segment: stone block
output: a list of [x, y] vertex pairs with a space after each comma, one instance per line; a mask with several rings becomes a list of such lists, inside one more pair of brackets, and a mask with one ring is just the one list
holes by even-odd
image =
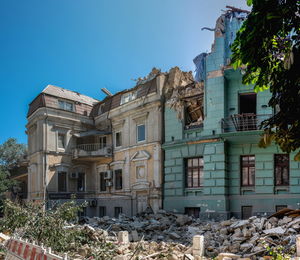
[[118, 241], [119, 243], [128, 244], [129, 242], [129, 236], [128, 231], [120, 231], [118, 234]]
[[199, 235], [195, 235], [193, 238], [193, 247], [192, 245], [193, 251], [192, 251], [193, 253], [193, 257], [198, 256], [202, 257], [204, 254], [204, 236]]

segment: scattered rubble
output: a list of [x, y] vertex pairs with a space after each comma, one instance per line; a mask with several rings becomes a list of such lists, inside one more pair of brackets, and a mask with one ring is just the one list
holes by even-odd
[[[130, 255], [138, 246], [142, 249], [135, 255], [139, 255], [140, 259], [158, 259], [159, 252], [166, 257], [161, 259], [183, 259], [184, 254], [192, 254], [191, 248], [191, 244], [195, 235], [204, 235], [205, 252], [204, 255], [209, 258], [218, 256], [218, 259], [233, 259], [241, 257], [254, 259], [258, 259], [267, 252], [265, 248], [266, 244], [272, 247], [282, 245], [285, 251], [294, 254], [296, 247], [296, 236], [300, 230], [300, 216], [293, 219], [289, 217], [285, 216], [281, 219], [274, 217], [268, 219], [263, 217], [261, 218], [253, 216], [247, 220], [242, 220], [232, 219], [220, 222], [204, 221], [184, 215], [169, 213], [161, 210], [156, 214], [140, 214], [134, 217], [127, 217], [123, 215], [116, 219], [107, 217], [99, 218], [86, 218], [86, 223], [96, 229], [102, 229], [108, 232], [108, 238], [113, 241], [117, 241], [117, 234], [121, 231], [128, 231], [130, 243], [122, 243], [118, 250], [118, 254]], [[237, 255], [236, 257], [230, 257], [230, 254]]]

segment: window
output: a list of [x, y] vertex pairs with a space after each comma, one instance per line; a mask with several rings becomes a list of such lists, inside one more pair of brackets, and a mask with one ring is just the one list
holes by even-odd
[[58, 174], [58, 192], [66, 192], [67, 190], [67, 172], [61, 171], [59, 171]]
[[79, 218], [84, 217], [87, 215], [86, 212], [87, 214], [86, 210], [87, 212], [86, 207], [83, 207], [81, 211], [80, 209], [78, 212], [78, 216]]
[[242, 206], [242, 219], [247, 219], [251, 217], [252, 215], [252, 206]]
[[104, 206], [100, 206], [99, 209], [99, 217], [103, 217], [106, 216], [106, 207]]
[[136, 99], [136, 92], [130, 92], [123, 94], [121, 98], [121, 105], [131, 101], [135, 99]]
[[106, 191], [106, 183], [105, 176], [106, 172], [100, 172], [100, 191]]
[[116, 132], [115, 135], [115, 146], [118, 147], [122, 146], [122, 133], [120, 132]]
[[105, 148], [107, 143], [106, 138], [106, 136], [101, 136], [103, 137], [99, 137], [99, 141], [100, 149]]
[[245, 156], [241, 156], [241, 185], [244, 186], [254, 186], [255, 184], [255, 156], [253, 155], [249, 155]]
[[289, 155], [287, 154], [275, 154], [277, 155], [274, 155], [275, 168], [274, 166], [275, 174], [275, 184], [276, 186], [280, 186], [289, 185]]
[[115, 189], [118, 190], [122, 189], [122, 171], [123, 170], [119, 169], [114, 171], [115, 177]]
[[81, 192], [84, 191], [85, 191], [85, 173], [80, 172], [78, 173], [77, 184], [77, 191]]
[[185, 210], [185, 214], [189, 216], [192, 216], [196, 218], [199, 218], [200, 214], [200, 208], [198, 207], [186, 207]]
[[73, 103], [65, 101], [59, 100], [58, 103], [59, 104], [59, 108], [65, 110], [69, 111], [73, 111]]
[[58, 148], [60, 148], [64, 149], [65, 147], [65, 134], [61, 133], [58, 133]]
[[122, 207], [115, 207], [114, 210], [114, 217], [117, 218], [118, 218], [121, 213], [122, 215]]
[[197, 158], [192, 158], [186, 159], [186, 187], [189, 188], [201, 187], [203, 185], [204, 177], [203, 166], [204, 164], [203, 157], [199, 157]]
[[145, 125], [143, 124], [141, 125], [137, 125], [137, 142], [145, 141], [146, 136], [145, 135]]

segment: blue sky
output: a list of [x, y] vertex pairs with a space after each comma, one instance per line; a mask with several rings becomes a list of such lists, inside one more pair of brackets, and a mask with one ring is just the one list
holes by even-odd
[[213, 32], [201, 31], [201, 27], [214, 27], [216, 20], [227, 4], [242, 8], [247, 8], [244, 0], [83, 0], [0, 0], [0, 88], [1, 92], [0, 115], [1, 120], [0, 135], [0, 144], [10, 137], [16, 137], [19, 142], [26, 143], [27, 139], [25, 132], [26, 116], [28, 105], [43, 89], [48, 83], [72, 90], [100, 99], [104, 97], [100, 90], [104, 86], [113, 93], [134, 86], [134, 79], [148, 74], [153, 67], [161, 68], [164, 72], [172, 67], [177, 66], [184, 70], [194, 70], [193, 59], [199, 53], [210, 50], [213, 39]]

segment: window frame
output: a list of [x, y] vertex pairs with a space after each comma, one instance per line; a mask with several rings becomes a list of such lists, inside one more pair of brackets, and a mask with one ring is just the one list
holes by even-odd
[[[63, 100], [59, 99], [58, 102], [58, 108], [66, 111], [73, 112], [75, 111], [75, 107], [73, 102], [65, 100]], [[71, 110], [69, 109], [67, 109], [67, 104], [71, 105]]]
[[[58, 132], [57, 135], [57, 148], [61, 150], [65, 150], [66, 148], [66, 133], [60, 132]], [[63, 147], [60, 147], [60, 142], [59, 140], [60, 136], [63, 136]]]
[[185, 214], [189, 216], [193, 216], [195, 218], [199, 218], [200, 216], [201, 208], [199, 207], [187, 207], [183, 208], [185, 209]]
[[[68, 192], [68, 181], [67, 183], [68, 172], [63, 170], [59, 170], [61, 171], [57, 171], [57, 191], [60, 192]], [[64, 175], [64, 180], [65, 178], [64, 182], [65, 184], [63, 189], [59, 189], [62, 187], [58, 184], [62, 183], [60, 181], [60, 177], [63, 173]]]
[[[107, 215], [106, 212], [106, 206], [99, 206], [99, 213], [99, 217], [103, 217]], [[103, 210], [103, 214], [100, 214], [101, 212], [101, 208]], [[101, 216], [102, 215], [104, 216]]]
[[[203, 156], [199, 156], [201, 157], [197, 157], [185, 158], [185, 188], [191, 188], [189, 189], [198, 188], [202, 188], [204, 184], [204, 160]], [[195, 187], [193, 182], [194, 178], [194, 171], [196, 167], [198, 170], [198, 183]], [[192, 184], [193, 185], [189, 186], [189, 169], [191, 169], [191, 178]], [[194, 158], [198, 160], [198, 166], [193, 166]], [[192, 164], [191, 168], [190, 166], [189, 168], [189, 160], [191, 160]], [[200, 163], [202, 160], [202, 166], [201, 163]]]
[[[76, 180], [76, 191], [79, 192], [85, 192], [86, 190], [86, 176], [85, 172], [78, 172], [77, 175], [78, 173], [78, 178]], [[83, 189], [81, 190], [79, 190], [79, 175], [83, 175]]]
[[[240, 183], [241, 187], [255, 187], [256, 168], [256, 160], [255, 155], [241, 155], [240, 158]], [[249, 179], [250, 181], [249, 175], [250, 177], [250, 173], [249, 169], [251, 168], [254, 168], [254, 175], [253, 184], [248, 184], [250, 183]], [[247, 158], [254, 157], [254, 165], [250, 164], [250, 160], [249, 159], [247, 160], [248, 164], [244, 165], [244, 161], [243, 158], [245, 157], [249, 157]], [[247, 184], [244, 184], [244, 180], [243, 169], [246, 168], [248, 169], [247, 176]]]
[[[146, 141], [146, 124], [144, 123], [140, 124], [137, 124], [136, 127], [136, 139], [137, 143], [141, 143]], [[144, 126], [144, 138], [143, 140], [139, 140], [139, 128], [140, 126]]]
[[[122, 131], [116, 131], [114, 135], [115, 143], [115, 148], [123, 147], [122, 146], [122, 140], [123, 142], [122, 137]], [[120, 143], [119, 145], [117, 145], [117, 134], [120, 134], [120, 141], [119, 139]]]
[[[100, 180], [100, 184], [99, 191], [102, 192], [106, 192], [107, 190], [106, 182], [105, 178], [105, 174], [106, 172], [104, 171], [99, 173]], [[104, 189], [101, 188], [105, 187], [104, 188]]]
[[[274, 186], [278, 187], [279, 186], [289, 186], [290, 184], [290, 158], [289, 154], [274, 154]], [[278, 161], [277, 162], [276, 157], [280, 157], [281, 156], [286, 157], [288, 158], [286, 166], [284, 163], [279, 163], [279, 165], [277, 165]], [[281, 169], [280, 173], [281, 177], [281, 183], [279, 184], [277, 184], [277, 180], [278, 180], [277, 176], [277, 172], [276, 171], [277, 167], [280, 167]], [[284, 183], [283, 177], [284, 171], [283, 173], [284, 167], [285, 165], [287, 168], [287, 183]]]
[[114, 176], [115, 190], [122, 190], [123, 188], [123, 174], [122, 169], [118, 169], [114, 170]]
[[[114, 207], [114, 217], [116, 218], [120, 217], [118, 216], [123, 213], [123, 207]], [[119, 213], [117, 217], [117, 213], [116, 215], [118, 209]]]

